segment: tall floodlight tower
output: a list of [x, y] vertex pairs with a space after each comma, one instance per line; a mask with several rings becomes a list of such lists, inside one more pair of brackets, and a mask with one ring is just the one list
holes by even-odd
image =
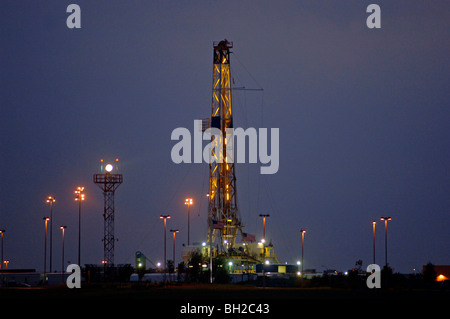
[[237, 234], [241, 227], [241, 223], [238, 214], [238, 210], [236, 198], [236, 181], [234, 161], [231, 158], [231, 152], [227, 153], [227, 144], [232, 146], [232, 136], [227, 135], [227, 128], [233, 128], [232, 102], [231, 95], [230, 54], [230, 50], [234, 44], [225, 39], [219, 42], [214, 42], [212, 94], [212, 111], [210, 123], [210, 129], [219, 129], [221, 133], [221, 140], [212, 136], [211, 141], [217, 143], [221, 146], [217, 148], [211, 143], [210, 159], [209, 200], [209, 222], [211, 242], [215, 243], [216, 239], [220, 237], [219, 247], [221, 251], [226, 253], [232, 249], [236, 240]]
[[93, 174], [93, 182], [102, 189], [104, 197], [104, 240], [103, 238], [104, 246], [104, 258], [103, 262], [106, 267], [114, 267], [114, 246], [115, 242], [114, 233], [114, 214], [115, 216], [114, 199], [115, 191], [123, 181], [123, 177], [122, 174], [118, 174], [118, 159], [116, 159], [115, 164], [107, 164], [103, 167], [103, 160], [101, 160], [101, 174]]

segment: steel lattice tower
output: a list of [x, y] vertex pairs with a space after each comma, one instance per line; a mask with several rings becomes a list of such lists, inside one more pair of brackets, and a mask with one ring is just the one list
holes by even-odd
[[114, 247], [115, 243], [114, 230], [114, 217], [115, 213], [114, 200], [115, 191], [123, 181], [123, 177], [122, 174], [112, 174], [113, 167], [110, 163], [105, 166], [105, 174], [93, 174], [93, 182], [102, 189], [104, 197], [104, 211], [103, 215], [104, 219], [104, 262], [107, 267], [114, 267]]
[[[232, 143], [232, 136], [227, 136], [226, 129], [233, 127], [231, 88], [230, 61], [230, 50], [233, 46], [233, 43], [226, 40], [213, 43], [214, 50], [213, 59], [212, 107], [210, 127], [220, 129], [223, 139], [221, 146], [220, 154], [215, 154], [214, 147], [211, 147], [211, 152], [209, 188], [209, 215], [208, 220], [211, 231], [211, 238], [213, 244], [217, 238], [220, 238], [219, 246], [221, 250], [227, 252], [234, 246], [238, 232], [242, 227], [238, 214], [238, 210], [236, 198], [236, 185], [235, 166], [230, 157], [231, 154], [227, 154], [227, 141]], [[213, 160], [222, 158], [222, 163]]]

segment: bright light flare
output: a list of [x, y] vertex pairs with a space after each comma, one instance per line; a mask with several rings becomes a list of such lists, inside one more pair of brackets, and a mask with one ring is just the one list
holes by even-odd
[[47, 203], [51, 203], [55, 202], [55, 197], [53, 196], [48, 196], [46, 201]]
[[113, 165], [109, 164], [108, 163], [105, 167], [105, 169], [107, 172], [111, 172], [113, 169]]
[[77, 187], [77, 188], [74, 193], [76, 194], [75, 201], [81, 200], [82, 201], [86, 200], [85, 199], [85, 195], [82, 192], [84, 191], [84, 187]]

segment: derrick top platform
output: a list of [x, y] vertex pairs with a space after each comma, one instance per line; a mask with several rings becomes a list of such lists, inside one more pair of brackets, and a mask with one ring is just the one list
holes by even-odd
[[226, 39], [225, 39], [221, 41], [215, 41], [213, 42], [213, 46], [215, 50], [227, 50], [233, 47], [233, 42], [230, 42]]

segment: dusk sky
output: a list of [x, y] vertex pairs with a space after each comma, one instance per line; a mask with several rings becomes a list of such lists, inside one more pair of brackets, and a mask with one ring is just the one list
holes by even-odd
[[[372, 262], [372, 220], [376, 220], [376, 262], [384, 266], [384, 226], [380, 216], [392, 216], [388, 226], [388, 259], [395, 272], [409, 273], [427, 263], [450, 264], [450, 76], [450, 1], [110, 1], [26, 1], [0, 0], [0, 229], [4, 229], [4, 257], [12, 268], [33, 268], [43, 271], [44, 219], [51, 210], [45, 199], [50, 195], [57, 197], [53, 209], [53, 269], [61, 270], [61, 225], [67, 225], [65, 262], [77, 263], [78, 241], [78, 207], [73, 197], [76, 186], [85, 186], [86, 201], [82, 202], [82, 264], [99, 264], [103, 257], [103, 195], [91, 178], [100, 171], [100, 159], [112, 160], [117, 157], [124, 182], [116, 191], [115, 238], [115, 264], [134, 263], [135, 251], [141, 251], [154, 262], [163, 261], [163, 224], [160, 214], [171, 214], [167, 227], [181, 229], [177, 236], [177, 262], [181, 260], [182, 243], [187, 243], [187, 196], [195, 199], [191, 211], [191, 242], [207, 241], [208, 164], [174, 164], [171, 159], [171, 132], [180, 126], [194, 131], [194, 120], [211, 116], [213, 41], [232, 40], [231, 71], [235, 87], [257, 88], [264, 91], [233, 91], [234, 127], [280, 128], [280, 168], [275, 175], [259, 175], [260, 164], [236, 164], [239, 213], [246, 232], [262, 237], [262, 214], [269, 214], [265, 237], [271, 239], [281, 262], [293, 263], [301, 257], [301, 228], [306, 229], [304, 268], [348, 270], [361, 258], [364, 268]], [[81, 29], [68, 29], [66, 7], [73, 2], [81, 7]], [[373, 2], [381, 7], [381, 29], [368, 29], [366, 7]], [[168, 256], [172, 256], [172, 237], [168, 235]]]

